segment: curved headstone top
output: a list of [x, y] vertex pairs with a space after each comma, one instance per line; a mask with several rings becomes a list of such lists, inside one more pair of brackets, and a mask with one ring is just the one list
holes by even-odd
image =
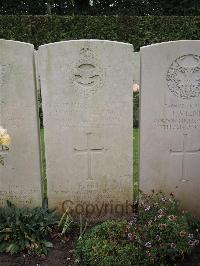
[[57, 208], [61, 213], [68, 207], [74, 209], [74, 216], [79, 216], [75, 208], [81, 204], [92, 204], [89, 215], [97, 220], [104, 216], [115, 216], [119, 214], [104, 209], [99, 214], [97, 209], [106, 204], [112, 202], [115, 207], [117, 203], [126, 205], [126, 201], [132, 202], [132, 190], [131, 185], [132, 181], [132, 97], [133, 45], [109, 41], [93, 40], [75, 40], [45, 45], [39, 48], [38, 58], [39, 62], [39, 71], [43, 101], [43, 106], [48, 182], [49, 208]]
[[20, 44], [18, 45], [23, 44], [21, 45], [25, 44], [24, 45], [32, 46], [33, 48], [34, 45], [30, 43], [19, 41], [8, 39], [1, 39], [0, 37], [0, 42], [3, 43], [3, 42], [7, 43]]
[[129, 43], [114, 41], [107, 40], [93, 39], [82, 39], [78, 40], [73, 40], [61, 41], [57, 42], [49, 43], [39, 46], [39, 49], [50, 46], [59, 45], [68, 44], [72, 43], [71, 44], [89, 43], [88, 44], [92, 42], [93, 44], [97, 43], [96, 44], [100, 43], [98, 44], [106, 44], [125, 45], [133, 47], [133, 45]]
[[156, 43], [144, 46], [141, 47], [140, 50], [148, 49], [153, 48], [164, 47], [171, 46], [171, 48], [175, 46], [176, 46], [176, 47], [180, 45], [183, 46], [183, 45], [186, 46], [191, 44], [192, 42], [195, 46], [195, 42], [197, 45], [200, 41], [200, 40], [175, 40], [177, 41], [172, 41], [164, 42]]
[[151, 189], [162, 190], [167, 193], [173, 192], [183, 203], [186, 208], [192, 211], [196, 214], [200, 215], [199, 209], [200, 196], [199, 192], [200, 188], [200, 172], [199, 168], [200, 160], [200, 146], [199, 142], [200, 136], [200, 41], [186, 41], [182, 40], [152, 45], [141, 48], [141, 62], [142, 66], [141, 79], [141, 137], [140, 184], [141, 189], [145, 191], [151, 191]]
[[32, 44], [25, 43], [9, 40], [1, 40], [0, 41], [0, 125], [7, 129], [12, 141], [10, 149], [5, 151], [5, 147], [1, 147], [1, 151], [0, 153], [5, 159], [5, 165], [0, 167], [0, 206], [3, 206], [7, 200], [9, 200], [16, 205], [20, 207], [26, 206], [30, 207], [41, 206], [42, 202], [41, 184], [40, 158], [38, 129], [37, 106], [35, 81], [34, 58], [34, 48]]

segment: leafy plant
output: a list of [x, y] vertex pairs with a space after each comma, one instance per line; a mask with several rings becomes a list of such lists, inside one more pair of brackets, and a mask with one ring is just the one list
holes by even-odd
[[[9, 150], [9, 147], [8, 146], [10, 145], [11, 139], [9, 135], [7, 134], [7, 130], [5, 129], [1, 126], [0, 127], [0, 148], [3, 152], [4, 148], [5, 150]], [[0, 155], [0, 164], [3, 165], [4, 165], [4, 156], [2, 155]]]
[[70, 214], [69, 213], [68, 209], [67, 209], [62, 216], [58, 224], [58, 228], [62, 230], [61, 235], [63, 235], [69, 233], [69, 232], [72, 228], [73, 224], [73, 220]]
[[79, 226], [80, 229], [79, 238], [83, 238], [82, 237], [84, 234], [86, 230], [88, 225], [88, 221], [83, 219], [84, 218], [80, 213], [80, 228]]
[[[189, 213], [184, 214], [186, 215], [186, 218], [190, 228], [192, 234], [194, 239], [198, 239], [196, 240], [200, 241], [200, 218], [195, 217], [191, 214]], [[195, 244], [194, 241], [193, 244]]]
[[0, 164], [3, 165], [4, 165], [4, 158], [1, 154], [0, 156]]
[[123, 220], [109, 220], [101, 224], [96, 226], [80, 238], [77, 243], [76, 250], [78, 257], [87, 265], [100, 265], [119, 266], [124, 265], [128, 266], [135, 265], [150, 265], [154, 264], [159, 265], [165, 264], [171, 261], [184, 258], [185, 255], [190, 253], [193, 247], [199, 243], [198, 238], [190, 232], [189, 218], [187, 217], [185, 213], [181, 212], [179, 204], [172, 195], [168, 198], [161, 193], [154, 193], [149, 196], [142, 193], [141, 192], [139, 202], [139, 214], [133, 217], [131, 221]]
[[7, 206], [0, 209], [0, 252], [5, 252], [13, 254], [22, 251], [26, 251], [29, 253], [37, 253], [35, 254], [43, 253], [47, 253], [48, 249], [54, 245], [46, 239], [51, 231], [53, 227], [56, 222], [56, 217], [55, 212], [48, 212], [41, 208], [36, 208], [32, 209], [28, 208], [18, 208], [8, 201], [7, 202]]
[[186, 39], [200, 39], [200, 33], [199, 29], [200, 21], [200, 16], [148, 16], [77, 16], [16, 16], [2, 15], [0, 18], [0, 39], [9, 39], [32, 43], [36, 48], [40, 45], [63, 40], [84, 39], [104, 39], [132, 43], [135, 51], [139, 51], [140, 47], [153, 43], [177, 40]]

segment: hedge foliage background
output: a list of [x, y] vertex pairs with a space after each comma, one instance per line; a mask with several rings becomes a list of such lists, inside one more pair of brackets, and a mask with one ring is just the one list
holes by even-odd
[[138, 51], [141, 46], [159, 42], [183, 39], [200, 39], [200, 16], [186, 16], [182, 17], [166, 16], [46, 16], [16, 16], [12, 15], [8, 16], [2, 15], [0, 18], [0, 38], [16, 40], [31, 43], [35, 45], [35, 48], [42, 44], [64, 40], [80, 39], [84, 38], [95, 39], [103, 39], [128, 42], [133, 44], [135, 51]]

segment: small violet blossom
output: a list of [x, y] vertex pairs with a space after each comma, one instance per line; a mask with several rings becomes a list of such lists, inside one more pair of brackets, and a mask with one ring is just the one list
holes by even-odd
[[158, 235], [156, 235], [155, 239], [158, 241], [162, 240], [160, 239], [162, 238]]
[[145, 242], [145, 247], [149, 248], [153, 247], [152, 246], [151, 242], [147, 242], [146, 244]]
[[149, 211], [151, 207], [149, 205], [146, 209], [145, 207], [145, 211]]
[[172, 248], [176, 248], [176, 244], [175, 243], [171, 243], [170, 246]]
[[193, 234], [189, 234], [188, 237], [188, 238], [192, 239], [194, 235]]

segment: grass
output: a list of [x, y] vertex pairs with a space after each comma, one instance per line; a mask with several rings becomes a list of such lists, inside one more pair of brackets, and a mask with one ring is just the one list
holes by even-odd
[[40, 137], [41, 149], [41, 153], [42, 169], [42, 178], [43, 194], [43, 204], [47, 199], [47, 186], [46, 169], [46, 164], [45, 151], [44, 134], [44, 129], [40, 129]]
[[134, 128], [133, 131], [133, 198], [135, 199], [138, 193], [138, 189], [139, 171], [139, 130], [138, 128]]

